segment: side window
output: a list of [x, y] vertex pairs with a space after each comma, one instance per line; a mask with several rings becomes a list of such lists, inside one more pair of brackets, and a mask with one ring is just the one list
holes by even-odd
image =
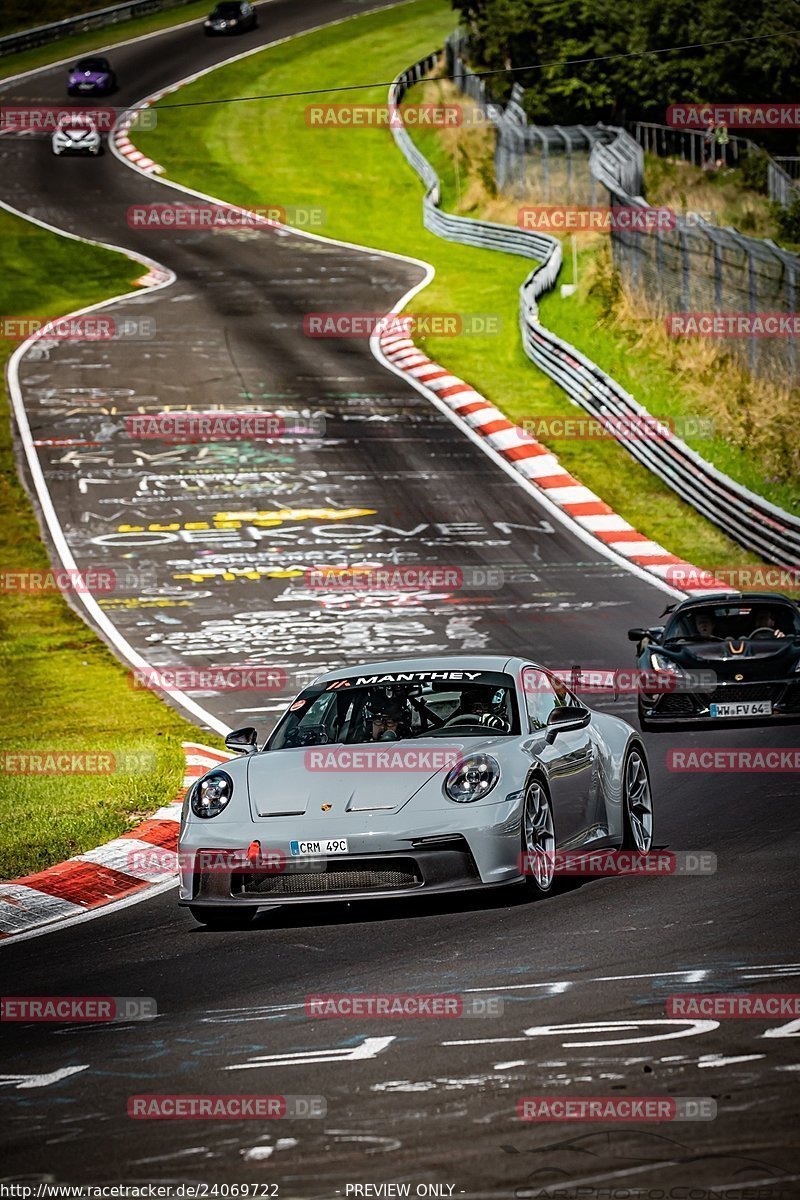
[[529, 667], [523, 670], [522, 680], [526, 706], [532, 730], [539, 729], [544, 727], [550, 714], [554, 708], [570, 703], [569, 693], [562, 681], [538, 668]]

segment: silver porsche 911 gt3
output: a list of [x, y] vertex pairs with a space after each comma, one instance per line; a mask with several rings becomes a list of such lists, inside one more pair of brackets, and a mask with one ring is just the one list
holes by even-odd
[[529, 661], [494, 654], [380, 662], [321, 675], [290, 704], [261, 750], [255, 728], [229, 733], [226, 746], [241, 756], [213, 769], [192, 785], [184, 801], [179, 844], [180, 900], [202, 924], [225, 927], [249, 922], [260, 905], [375, 899], [523, 883], [540, 895], [553, 889], [558, 853], [618, 847], [647, 853], [652, 843], [653, 814], [647, 758], [639, 733], [622, 719], [586, 708], [557, 676]]

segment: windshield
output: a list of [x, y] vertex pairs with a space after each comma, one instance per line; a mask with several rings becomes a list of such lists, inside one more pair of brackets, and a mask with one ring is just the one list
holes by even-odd
[[752, 637], [770, 639], [800, 635], [800, 614], [790, 604], [766, 601], [706, 605], [684, 610], [673, 618], [665, 632], [665, 642], [689, 641], [694, 642], [708, 642], [728, 640], [740, 641]]
[[[445, 671], [441, 672], [410, 672], [405, 675], [342, 679], [306, 689], [291, 706], [269, 740], [266, 749], [271, 750], [332, 743], [343, 744], [396, 741], [417, 737], [485, 737], [492, 734], [519, 734], [519, 719], [512, 677], [498, 672]], [[464, 677], [456, 679], [423, 679], [417, 677], [431, 675]]]
[[108, 64], [106, 60], [101, 58], [88, 58], [77, 62], [76, 70], [99, 72], [108, 70]]
[[214, 17], [224, 18], [237, 17], [240, 13], [240, 5], [237, 3], [224, 3], [216, 6], [211, 15]]

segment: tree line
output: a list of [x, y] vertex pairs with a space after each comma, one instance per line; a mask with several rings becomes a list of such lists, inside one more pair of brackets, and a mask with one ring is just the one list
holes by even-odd
[[[795, 0], [639, 0], [615, 3], [604, 0], [451, 0], [470, 36], [470, 54], [472, 67], [502, 72], [488, 80], [489, 92], [498, 99], [505, 99], [513, 81], [525, 86], [530, 118], [542, 123], [576, 123], [601, 120], [615, 124], [634, 119], [664, 122], [667, 106], [680, 103], [779, 102], [800, 104], [800, 4]], [[784, 144], [798, 141], [795, 133], [778, 139]], [[696, 49], [674, 49], [713, 42]], [[564, 60], [596, 60], [564, 64]], [[527, 68], [507, 74], [508, 68]]]

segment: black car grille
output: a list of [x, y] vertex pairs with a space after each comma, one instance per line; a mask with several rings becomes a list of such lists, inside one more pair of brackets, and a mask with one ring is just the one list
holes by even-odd
[[327, 895], [332, 893], [380, 891], [413, 887], [422, 883], [416, 864], [412, 860], [398, 859], [378, 864], [352, 862], [341, 866], [329, 864], [324, 871], [289, 871], [278, 873], [243, 873], [232, 878], [232, 894], [266, 896], [298, 896]]
[[712, 693], [708, 694], [708, 701], [713, 702], [762, 701], [773, 701], [780, 695], [784, 685], [772, 683], [768, 682], [740, 683], [727, 684], [716, 688]]
[[656, 712], [660, 715], [685, 716], [693, 715], [697, 710], [697, 705], [694, 698], [690, 695], [672, 694], [665, 694], [657, 705]]
[[676, 717], [707, 716], [708, 706], [713, 703], [730, 703], [754, 701], [770, 701], [777, 713], [800, 712], [800, 679], [796, 682], [766, 681], [720, 683], [712, 692], [692, 693], [666, 693], [655, 701], [653, 713], [661, 717]]

